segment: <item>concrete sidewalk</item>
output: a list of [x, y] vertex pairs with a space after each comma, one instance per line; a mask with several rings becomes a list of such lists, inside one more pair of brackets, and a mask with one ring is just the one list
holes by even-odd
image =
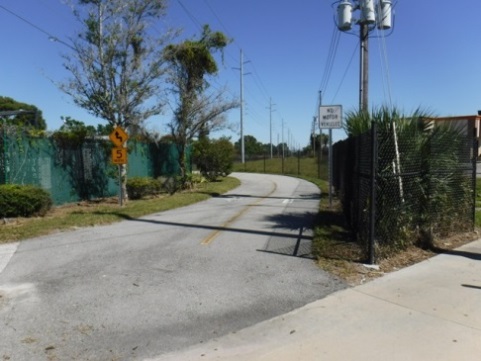
[[415, 265], [387, 275], [363, 285], [341, 291], [292, 312], [187, 350], [162, 356], [151, 361], [196, 360], [261, 361], [357, 360], [382, 361], [431, 360], [477, 360], [481, 360], [481, 239], [446, 254], [442, 254]]

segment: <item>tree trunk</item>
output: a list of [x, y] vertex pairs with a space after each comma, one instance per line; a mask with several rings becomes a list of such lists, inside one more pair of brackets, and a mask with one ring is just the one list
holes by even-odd
[[185, 153], [185, 148], [186, 148], [184, 144], [180, 144], [178, 147], [178, 150], [180, 173], [182, 185], [182, 188], [185, 184], [187, 172], [186, 169]]

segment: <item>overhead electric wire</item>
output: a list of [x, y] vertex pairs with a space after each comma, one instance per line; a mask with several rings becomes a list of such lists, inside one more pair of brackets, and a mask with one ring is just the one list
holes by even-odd
[[181, 0], [177, 0], [178, 4], [179, 4], [190, 19], [199, 29], [201, 32], [202, 30], [202, 25], [198, 20], [188, 9], [182, 2]]
[[259, 88], [265, 97], [266, 101], [270, 101], [270, 97], [271, 98], [257, 70], [254, 63], [251, 60], [251, 65], [253, 72], [254, 76], [254, 80], [255, 80]]
[[71, 45], [63, 41], [56, 36], [47, 31], [28, 20], [2, 5], [0, 5], [0, 8], [14, 16], [45, 35], [49, 38], [49, 40], [57, 42], [70, 48], [71, 49], [75, 50]]
[[352, 54], [345, 70], [342, 77], [339, 85], [331, 101], [333, 104], [341, 88], [349, 70], [351, 66], [355, 56], [359, 48], [360, 42], [358, 42]]
[[[246, 62], [252, 70], [253, 79], [257, 87], [265, 98], [265, 101], [270, 101], [270, 96], [264, 85], [262, 80], [257, 70], [253, 61], [249, 59], [246, 55], [244, 50], [243, 50], [245, 58], [247, 59]], [[231, 33], [217, 13], [207, 0], [204, 0], [204, 2], [224, 31], [229, 38], [234, 39], [233, 43], [236, 45], [239, 50], [243, 49], [233, 37]], [[246, 92], [250, 94], [255, 102], [262, 106], [261, 101], [257, 99], [257, 98], [251, 90], [250, 88], [245, 88]], [[260, 119], [259, 115], [251, 110], [251, 113], [255, 113], [256, 117], [253, 119], [256, 123], [260, 124], [258, 119]]]
[[[268, 93], [257, 71], [253, 62], [244, 53], [253, 70], [254, 79], [256, 82], [258, 87], [266, 98], [267, 100], [270, 98]], [[224, 23], [219, 16], [212, 6], [209, 4], [208, 0], [204, 0], [204, 2], [210, 11], [216, 19], [225, 32], [228, 37], [232, 39], [234, 39], [233, 38], [230, 32], [224, 24]], [[237, 46], [239, 50], [243, 48], [234, 40], [233, 44], [234, 43]]]
[[214, 16], [225, 32], [228, 37], [232, 38], [232, 37], [226, 26], [225, 26], [220, 18], [208, 2], [207, 0], [204, 0], [204, 2]]
[[339, 44], [340, 37], [340, 33], [334, 25], [332, 34], [326, 62], [319, 90], [324, 92], [326, 89], [329, 82], [333, 67], [337, 52]]
[[[384, 55], [383, 52], [384, 49], [382, 47], [381, 41], [378, 41], [379, 60], [380, 64], [381, 76], [381, 82], [383, 93], [384, 100], [386, 101], [386, 99], [390, 98], [388, 94], [386, 78], [385, 61]], [[388, 104], [391, 104], [390, 100]]]
[[[188, 8], [181, 0], [177, 0], [177, 2], [188, 17], [191, 21], [198, 29], [200, 31], [204, 30], [203, 29], [202, 23], [197, 19]], [[217, 81], [217, 78], [213, 77], [210, 84], [214, 89], [221, 91], [223, 91], [222, 88], [225, 88], [225, 91], [235, 97], [238, 97], [238, 95], [233, 93], [232, 91], [221, 84]], [[212, 82], [216, 84], [217, 86], [213, 85]], [[229, 66], [227, 66], [231, 68], [233, 67]]]
[[[244, 56], [251, 72], [254, 83], [259, 90], [260, 94], [264, 97], [266, 102], [270, 102], [271, 97], [258, 72], [253, 61], [247, 56], [243, 49]], [[231, 33], [213, 7], [209, 4], [208, 0], [204, 0], [205, 5], [213, 15], [227, 36], [233, 40], [233, 44], [235, 44], [239, 50], [242, 49], [241, 45], [233, 38]], [[244, 104], [246, 104], [246, 116], [253, 120], [253, 122], [264, 127], [267, 125], [259, 121], [265, 118], [265, 116], [259, 116], [259, 113], [253, 108], [247, 106], [247, 102], [244, 98]], [[202, 30], [202, 26], [200, 21], [197, 18], [181, 0], [177, 0], [179, 5], [189, 18], [199, 30]], [[253, 101], [264, 108], [265, 105], [252, 91], [250, 87], [246, 87], [244, 90], [250, 95], [250, 104]], [[226, 50], [229, 60], [234, 62], [239, 61], [238, 57], [233, 56], [228, 50]], [[226, 90], [232, 95], [234, 94], [230, 89]], [[218, 85], [219, 85], [216, 79], [212, 81]], [[277, 109], [277, 114], [281, 116], [279, 109]], [[231, 66], [232, 69], [237, 69], [239, 67]], [[273, 127], [275, 130], [275, 124], [273, 121]], [[236, 70], [236, 75], [239, 73]]]
[[[384, 32], [379, 33], [379, 29], [377, 29], [377, 37], [380, 38], [379, 44], [379, 52], [381, 61], [382, 79], [382, 83], [385, 100], [386, 98], [392, 107], [392, 91], [388, 58], [386, 42], [386, 36]], [[319, 90], [325, 92], [330, 78], [339, 41], [334, 34], [340, 34], [340, 32], [334, 27], [325, 68], [323, 76]], [[356, 48], [342, 77], [340, 84], [337, 89], [332, 101], [336, 98], [353, 60], [356, 51], [359, 46], [357, 42]], [[391, 12], [393, 12], [399, 1], [396, 1], [392, 6]], [[382, 9], [380, 7], [376, 12], [382, 13]], [[382, 6], [378, 2], [378, 7]]]

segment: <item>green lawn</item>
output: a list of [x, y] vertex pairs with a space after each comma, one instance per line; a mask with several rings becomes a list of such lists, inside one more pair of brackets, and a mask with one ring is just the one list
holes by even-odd
[[292, 156], [283, 159], [281, 158], [273, 158], [267, 157], [262, 159], [252, 160], [248, 160], [243, 164], [237, 161], [234, 165], [234, 171], [262, 173], [277, 174], [281, 174], [297, 176], [304, 178], [315, 178], [327, 180], [328, 178], [328, 168], [327, 157], [325, 157], [319, 162], [317, 158], [313, 157], [302, 157], [300, 158]]

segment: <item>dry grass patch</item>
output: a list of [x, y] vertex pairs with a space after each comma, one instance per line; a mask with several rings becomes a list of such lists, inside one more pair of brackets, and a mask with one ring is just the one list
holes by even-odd
[[326, 205], [327, 201], [323, 200], [321, 207], [313, 244], [313, 252], [320, 268], [342, 279], [350, 285], [355, 286], [384, 275], [415, 264], [441, 253], [446, 252], [478, 239], [480, 238], [477, 231], [458, 234], [448, 238], [434, 239], [434, 247], [430, 249], [424, 249], [415, 245], [409, 246], [408, 248], [379, 261], [375, 268], [365, 264], [365, 254], [359, 245], [353, 241], [353, 237], [349, 232], [344, 220], [339, 202], [335, 200], [331, 209]]

